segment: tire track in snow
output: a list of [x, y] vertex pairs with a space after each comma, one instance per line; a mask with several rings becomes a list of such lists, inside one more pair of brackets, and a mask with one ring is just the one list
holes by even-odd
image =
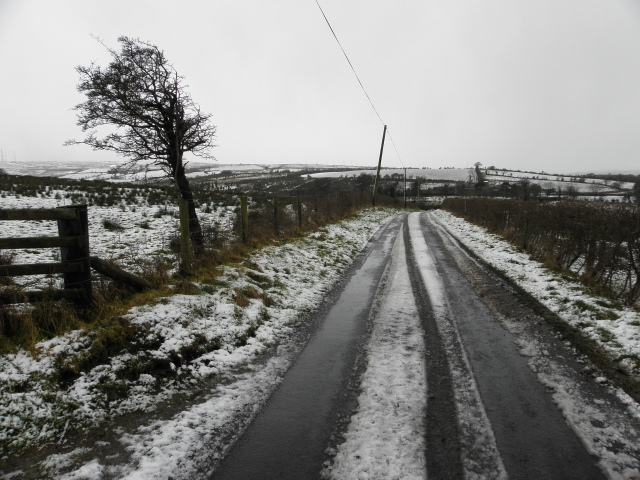
[[503, 479], [507, 477], [496, 443], [455, 325], [449, 317], [449, 309], [441, 280], [421, 230], [418, 214], [410, 214], [401, 235], [397, 237], [371, 316], [372, 332], [367, 348], [367, 367], [362, 379], [358, 410], [352, 417], [344, 437], [346, 442], [339, 445], [332, 464], [321, 473], [324, 478], [346, 480], [363, 478], [372, 479], [438, 478]]
[[408, 268], [403, 231], [400, 231], [395, 241], [390, 260], [381, 283], [371, 319], [372, 330], [367, 349], [367, 368], [362, 378], [357, 412], [353, 415], [345, 435], [345, 441], [338, 448], [332, 466], [321, 472], [324, 478], [347, 480], [364, 478], [371, 479], [422, 479], [426, 477], [425, 453], [425, 436], [426, 382], [424, 342], [420, 319], [407, 272]]
[[458, 427], [460, 431], [460, 449], [464, 478], [471, 479], [507, 479], [507, 474], [498, 450], [492, 428], [486, 413], [464, 348], [457, 327], [450, 317], [450, 310], [442, 281], [438, 273], [434, 259], [424, 237], [420, 221], [420, 213], [411, 213], [408, 219], [408, 227], [415, 266], [418, 270], [435, 319], [443, 346], [447, 354], [453, 385], [454, 396], [457, 407]]

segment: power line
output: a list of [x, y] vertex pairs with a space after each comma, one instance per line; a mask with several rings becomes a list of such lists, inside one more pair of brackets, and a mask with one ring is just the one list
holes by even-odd
[[[365, 88], [348, 56], [331, 25], [318, 0], [316, 0], [316, 4], [317, 4], [323, 16], [335, 39], [344, 55], [360, 86], [381, 123], [385, 126], [385, 122], [382, 119]], [[389, 130], [387, 128], [387, 133], [388, 133], [397, 156], [403, 168], [405, 168], [394, 141], [391, 135]]]
[[367, 98], [373, 109], [383, 125], [385, 124], [381, 117], [374, 105], [370, 97], [366, 91], [349, 58], [346, 52], [342, 46], [336, 34], [323, 10], [320, 5], [318, 0], [315, 0], [322, 14], [334, 37], [340, 47], [356, 78]]

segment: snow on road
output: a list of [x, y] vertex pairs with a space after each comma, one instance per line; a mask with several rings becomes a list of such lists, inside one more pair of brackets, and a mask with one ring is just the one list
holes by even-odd
[[[416, 397], [416, 393], [425, 394], [430, 380], [425, 378], [423, 330], [419, 320], [407, 269], [405, 248], [400, 233], [395, 244], [388, 270], [379, 290], [379, 298], [371, 317], [372, 334], [367, 347], [367, 368], [363, 376], [357, 411], [352, 417], [343, 444], [339, 445], [332, 465], [323, 470], [324, 478], [349, 479], [426, 478], [424, 451], [424, 411], [427, 402]], [[501, 318], [502, 323], [515, 336], [520, 353], [528, 359], [530, 367], [547, 389], [567, 422], [589, 453], [601, 459], [598, 465], [607, 478], [614, 480], [639, 479], [640, 439], [636, 420], [632, 425], [631, 420], [640, 418], [640, 409], [636, 403], [620, 390], [608, 387], [605, 379], [596, 379], [594, 388], [549, 353], [552, 347], [526, 330], [518, 320]], [[413, 213], [408, 219], [413, 258], [419, 268], [448, 357], [452, 376], [460, 431], [464, 474], [467, 479], [504, 479], [508, 477], [456, 324], [451, 318], [447, 295], [432, 254], [423, 236], [418, 213]], [[449, 236], [455, 231], [469, 245], [474, 246], [473, 239], [480, 239], [482, 245], [489, 237], [502, 262], [508, 262], [510, 246], [499, 243], [472, 225], [462, 222], [442, 212], [437, 212], [442, 235]], [[534, 262], [529, 261], [526, 268], [530, 274], [538, 268]], [[464, 236], [459, 233], [473, 230], [474, 236]]]
[[421, 325], [407, 271], [405, 247], [401, 232], [396, 238], [387, 271], [377, 294], [377, 304], [373, 308], [371, 337], [367, 346], [367, 367], [362, 379], [357, 412], [351, 419], [345, 438], [345, 442], [339, 446], [332, 468], [324, 471], [324, 477], [338, 480], [375, 479], [383, 480], [422, 479], [426, 476], [425, 453], [425, 435], [426, 381], [424, 344]]
[[[333, 479], [409, 479], [426, 478], [425, 447], [425, 415], [428, 392], [428, 380], [425, 369], [424, 332], [413, 294], [403, 236], [401, 231], [395, 241], [389, 266], [378, 293], [378, 301], [371, 314], [372, 332], [367, 348], [367, 367], [363, 376], [357, 411], [352, 418], [345, 436], [345, 442], [339, 446], [333, 465], [323, 472], [325, 477]], [[427, 290], [424, 294], [428, 295], [445, 342], [453, 377], [455, 398], [458, 406], [459, 423], [464, 435], [462, 442], [463, 464], [466, 478], [506, 478], [506, 473], [496, 446], [495, 440], [456, 329], [449, 319], [446, 296], [434, 262], [421, 231], [418, 212], [409, 215], [409, 232], [414, 255], [411, 260], [417, 263]]]
[[506, 472], [499, 453], [490, 423], [487, 417], [474, 377], [455, 323], [451, 321], [449, 313], [450, 309], [447, 300], [442, 281], [439, 276], [435, 262], [423, 235], [418, 214], [410, 214], [408, 219], [410, 236], [414, 254], [414, 260], [418, 267], [429, 297], [434, 316], [446, 351], [453, 382], [454, 394], [458, 407], [457, 411], [459, 426], [462, 433], [461, 444], [461, 453], [466, 477], [470, 479], [490, 478], [501, 479], [506, 478]]
[[585, 286], [564, 277], [559, 273], [550, 271], [538, 262], [531, 260], [528, 254], [522, 252], [497, 235], [488, 233], [486, 229], [468, 222], [439, 209], [432, 214], [458, 241], [480, 258], [508, 277], [550, 310], [558, 315], [567, 323], [581, 330], [614, 358], [619, 358], [619, 367], [640, 378], [640, 310], [619, 306], [603, 298], [591, 294]]

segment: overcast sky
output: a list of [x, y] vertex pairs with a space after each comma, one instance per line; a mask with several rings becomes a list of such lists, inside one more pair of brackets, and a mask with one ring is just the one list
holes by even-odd
[[[630, 0], [320, 0], [322, 6], [383, 121], [388, 125], [400, 157], [387, 139], [383, 164], [390, 166], [423, 167], [468, 167], [479, 161], [486, 166], [554, 172], [640, 169], [640, 2]], [[91, 34], [117, 49], [119, 35], [141, 38], [159, 46], [186, 81], [193, 99], [212, 116], [218, 131], [214, 155], [220, 163], [318, 163], [375, 166], [384, 127], [364, 95], [314, 0], [182, 0], [0, 0], [0, 145], [5, 161], [120, 159], [82, 146], [61, 147], [66, 139], [83, 138], [72, 107], [84, 99], [75, 89], [79, 77], [74, 67], [95, 61], [106, 66], [110, 57]]]

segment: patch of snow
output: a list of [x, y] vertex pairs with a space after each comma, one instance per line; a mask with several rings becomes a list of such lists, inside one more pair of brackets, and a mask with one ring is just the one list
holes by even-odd
[[212, 463], [222, 458], [279, 383], [291, 360], [283, 356], [272, 358], [265, 366], [253, 365], [249, 373], [239, 376], [236, 381], [229, 385], [216, 387], [208, 400], [184, 411], [167, 421], [159, 421], [147, 426], [141, 427], [136, 433], [123, 435], [121, 441], [131, 453], [133, 468], [127, 465], [108, 468], [118, 473], [118, 478], [131, 480], [138, 479], [153, 479], [161, 476], [170, 476], [175, 479], [192, 479], [195, 472], [201, 472], [210, 469]]
[[407, 272], [406, 255], [402, 235], [397, 235], [393, 250], [389, 269], [386, 273], [386, 284], [376, 297], [378, 305], [371, 321], [373, 325], [371, 336], [367, 348], [367, 367], [361, 382], [357, 413], [353, 414], [345, 436], [345, 442], [339, 445], [333, 464], [323, 471], [323, 477], [344, 480], [367, 478], [372, 480], [403, 479], [422, 479], [426, 477], [425, 444], [426, 377], [424, 344], [421, 325]]
[[[154, 258], [168, 255], [170, 242], [176, 236], [179, 229], [179, 220], [177, 216], [177, 209], [167, 209], [167, 214], [159, 214], [166, 209], [166, 205], [149, 205], [143, 204], [132, 206], [88, 206], [88, 213], [90, 242], [92, 255], [105, 259], [117, 261], [121, 267], [126, 270], [139, 273], [144, 263]], [[2, 224], [3, 231], [2, 236], [12, 237], [58, 236], [57, 221], [7, 221]], [[213, 225], [219, 235], [228, 235], [232, 231], [235, 221], [235, 209], [219, 207], [207, 212], [199, 211], [198, 215], [202, 225]], [[53, 208], [68, 205], [68, 199], [28, 197], [19, 197], [8, 195], [4, 198], [0, 198], [0, 208]], [[45, 263], [59, 261], [60, 249], [55, 248], [43, 249], [17, 249], [12, 251], [15, 255], [13, 264]], [[30, 276], [13, 278], [16, 283], [36, 288], [50, 285], [59, 286], [62, 282], [61, 277]], [[109, 222], [117, 228], [107, 228], [105, 221]], [[69, 193], [53, 191], [52, 194], [59, 193]]]
[[441, 338], [447, 354], [456, 404], [465, 406], [457, 410], [459, 427], [461, 434], [461, 453], [466, 479], [480, 479], [486, 478], [506, 479], [507, 475], [503, 462], [497, 447], [496, 440], [477, 387], [472, 370], [457, 327], [448, 314], [451, 308], [447, 301], [443, 282], [438, 273], [435, 261], [423, 235], [418, 213], [411, 213], [408, 220], [410, 236], [415, 259], [425, 286]]

